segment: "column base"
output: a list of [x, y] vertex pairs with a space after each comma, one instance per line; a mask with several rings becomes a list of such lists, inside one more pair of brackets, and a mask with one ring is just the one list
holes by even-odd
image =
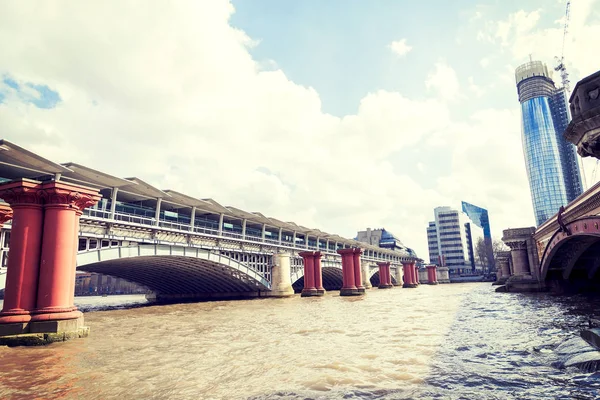
[[29, 311], [18, 309], [14, 310], [10, 310], [0, 313], [0, 324], [28, 323], [31, 319], [31, 315], [30, 315]]
[[385, 284], [380, 284], [379, 286], [378, 284], [378, 289], [389, 289], [393, 288], [393, 285]]
[[272, 290], [268, 292], [265, 292], [264, 298], [265, 297], [290, 297], [294, 295], [294, 293], [293, 289], [289, 290], [283, 290], [285, 291], [277, 290]]
[[82, 312], [75, 310], [71, 310], [67, 311], [59, 310], [53, 311], [48, 309], [32, 310], [31, 323], [37, 322], [56, 321], [69, 320], [73, 320], [83, 318]]
[[325, 293], [322, 294], [319, 294], [318, 290], [314, 288], [310, 289], [303, 289], [301, 293], [301, 297], [310, 297], [321, 296]]
[[426, 284], [431, 285], [438, 285], [438, 282], [429, 282]]
[[492, 283], [492, 286], [504, 285], [508, 279], [507, 277], [503, 277]]
[[76, 338], [85, 337], [89, 336], [89, 328], [83, 325], [84, 321], [83, 314], [79, 317], [74, 319], [62, 320], [52, 320], [15, 324], [4, 324], [0, 325], [0, 345], [13, 346], [30, 346], [45, 345], [50, 343], [64, 341]]
[[340, 291], [340, 296], [359, 296], [364, 294], [364, 292], [361, 293], [357, 288], [342, 288]]
[[548, 290], [544, 282], [539, 282], [530, 275], [523, 275], [521, 276], [511, 276], [506, 282], [504, 286], [501, 286], [495, 290], [497, 291], [516, 292], [520, 292], [524, 293], [529, 292], [544, 292]]
[[324, 288], [318, 289], [320, 288], [317, 288], [317, 292], [319, 296], [321, 296], [325, 295], [326, 291]]
[[404, 283], [402, 287], [405, 288], [417, 288], [418, 286], [417, 284], [405, 283]]
[[357, 288], [358, 292], [362, 294], [366, 293], [366, 287], [362, 286], [358, 287]]

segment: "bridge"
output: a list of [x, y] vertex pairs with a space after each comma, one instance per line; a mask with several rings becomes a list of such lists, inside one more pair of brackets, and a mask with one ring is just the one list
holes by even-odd
[[57, 164], [5, 140], [0, 140], [0, 206], [1, 241], [0, 254], [2, 277], [6, 277], [4, 308], [0, 314], [0, 337], [17, 334], [75, 332], [78, 336], [85, 335], [82, 316], [73, 305], [75, 270], [99, 273], [125, 279], [147, 287], [155, 299], [162, 301], [182, 301], [223, 298], [278, 297], [300, 292], [305, 296], [319, 296], [330, 290], [339, 290], [341, 295], [363, 295], [372, 285], [384, 289], [399, 285], [409, 288], [417, 287], [421, 280], [436, 285], [438, 276], [433, 266], [420, 272], [416, 267], [417, 258], [406, 251], [392, 251], [299, 225], [221, 204], [210, 198], [200, 199], [172, 190], [161, 190], [137, 178], [120, 178], [74, 163]]
[[[597, 291], [600, 287], [600, 195], [600, 182], [599, 182], [561, 209], [551, 218], [538, 227], [531, 227], [505, 230], [502, 240], [512, 249], [499, 257], [497, 269], [498, 284], [505, 285], [499, 290], [514, 291], [541, 291], [548, 290], [563, 292]], [[570, 100], [572, 119], [565, 133], [565, 138], [577, 146], [579, 155], [600, 158], [600, 71], [577, 83]]]

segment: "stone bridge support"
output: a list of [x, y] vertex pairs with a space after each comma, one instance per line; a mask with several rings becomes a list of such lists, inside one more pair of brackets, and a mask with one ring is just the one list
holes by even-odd
[[389, 289], [393, 287], [391, 279], [390, 268], [390, 262], [378, 262], [377, 264], [379, 268], [379, 276], [380, 282], [378, 288], [381, 289]]
[[436, 266], [434, 265], [430, 265], [426, 266], [427, 271], [428, 283], [430, 285], [436, 285], [438, 284], [436, 272]]
[[497, 289], [498, 291], [521, 292], [536, 292], [545, 290], [545, 285], [540, 279], [540, 272], [537, 248], [533, 235], [536, 232], [534, 227], [528, 228], [508, 229], [503, 231], [503, 236], [502, 240], [510, 247], [510, 262], [513, 268], [513, 273], [507, 280], [505, 286]]
[[[290, 276], [291, 267], [290, 262], [290, 253], [286, 252], [279, 252], [273, 255], [273, 264], [271, 273], [272, 281], [270, 296], [273, 297], [285, 297], [292, 296], [294, 292], [291, 281]], [[319, 262], [320, 264], [320, 257]]]
[[[60, 341], [74, 337], [86, 336], [89, 330], [83, 326], [83, 316], [74, 305], [74, 288], [79, 219], [82, 210], [96, 203], [101, 198], [96, 190], [55, 181], [45, 183], [23, 179], [0, 185], [0, 195], [13, 209], [13, 217], [4, 304], [0, 317], [0, 344], [22, 344], [36, 342]], [[27, 334], [16, 338], [10, 336]]]
[[404, 281], [403, 288], [416, 288], [417, 286], [415, 275], [416, 273], [415, 266], [414, 262], [402, 262], [403, 266], [404, 274]]
[[366, 264], [361, 264], [362, 277], [362, 281], [364, 288], [365, 286], [365, 291], [372, 288], [372, 286], [370, 280], [370, 267], [369, 263], [364, 263]]
[[437, 277], [437, 282], [440, 283], [450, 283], [449, 275], [449, 271], [448, 267], [442, 266], [438, 266], [437, 269], [436, 273]]
[[496, 269], [497, 279], [494, 285], [504, 285], [510, 276], [511, 275], [510, 271], [510, 267], [509, 260], [512, 254], [508, 251], [503, 252], [499, 252], [496, 258]]
[[403, 277], [402, 268], [400, 268], [397, 264], [395, 272], [396, 284], [393, 285], [395, 286], [401, 286], [403, 283]]

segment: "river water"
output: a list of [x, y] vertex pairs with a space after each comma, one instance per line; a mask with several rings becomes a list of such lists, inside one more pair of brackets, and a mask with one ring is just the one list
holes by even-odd
[[0, 399], [342, 399], [573, 399], [600, 398], [600, 379], [597, 374], [556, 368], [558, 357], [552, 349], [587, 326], [589, 317], [595, 317], [600, 301], [581, 297], [557, 297], [546, 294], [528, 295], [497, 293], [487, 284], [423, 285], [416, 289], [370, 290], [366, 296], [358, 298], [341, 297], [336, 293], [329, 293], [323, 298], [265, 299], [135, 307], [145, 302], [143, 296], [121, 296], [76, 298], [76, 302], [85, 312], [86, 324], [91, 327], [91, 337], [42, 347], [0, 348]]

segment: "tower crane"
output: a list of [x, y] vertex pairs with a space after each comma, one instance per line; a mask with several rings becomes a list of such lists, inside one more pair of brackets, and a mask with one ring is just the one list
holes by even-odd
[[561, 54], [560, 58], [558, 57], [554, 57], [557, 61], [557, 65], [554, 69], [560, 73], [562, 84], [566, 91], [568, 96], [570, 90], [569, 85], [570, 82], [568, 78], [569, 75], [566, 69], [564, 55], [565, 44], [567, 35], [570, 16], [570, 5], [572, 1], [568, 0], [566, 5], [565, 18], [563, 37]]

